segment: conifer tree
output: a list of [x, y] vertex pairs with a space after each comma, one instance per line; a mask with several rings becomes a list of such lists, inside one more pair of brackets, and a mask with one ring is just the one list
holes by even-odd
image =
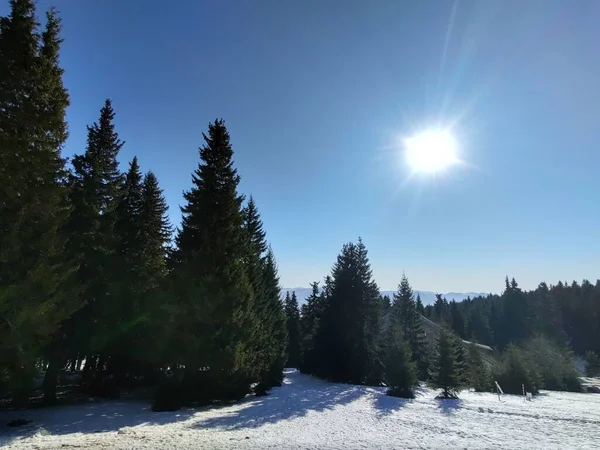
[[358, 384], [363, 383], [376, 383], [381, 377], [381, 363], [378, 359], [380, 352], [378, 346], [380, 341], [379, 290], [373, 280], [366, 249], [360, 239], [358, 244], [349, 243], [344, 246], [332, 271], [331, 295], [326, 304], [321, 324], [318, 331], [315, 346], [321, 363], [315, 372], [319, 376], [339, 381]]
[[73, 169], [69, 179], [72, 210], [68, 226], [70, 236], [69, 253], [80, 261], [77, 279], [81, 289], [80, 300], [86, 305], [66, 324], [67, 346], [71, 355], [78, 354], [86, 358], [86, 376], [91, 376], [95, 367], [104, 367], [108, 356], [106, 353], [107, 347], [115, 338], [118, 333], [113, 322], [119, 298], [114, 295], [115, 265], [117, 254], [118, 237], [114, 231], [118, 216], [117, 211], [123, 192], [123, 177], [119, 169], [117, 157], [123, 144], [115, 130], [114, 119], [115, 115], [111, 102], [108, 98], [100, 111], [100, 119], [88, 127], [87, 151], [80, 155], [75, 155], [72, 161]]
[[428, 372], [428, 350], [425, 335], [422, 326], [421, 317], [417, 310], [412, 289], [406, 276], [403, 274], [398, 290], [393, 297], [392, 313], [391, 322], [396, 324], [399, 329], [403, 330], [404, 338], [407, 342], [409, 346], [417, 364], [419, 378], [426, 379]]
[[433, 387], [443, 389], [439, 397], [444, 399], [453, 398], [457, 398], [457, 394], [462, 384], [462, 372], [463, 368], [459, 366], [457, 355], [458, 350], [455, 339], [450, 332], [445, 328], [441, 328], [436, 351], [432, 361], [430, 383]]
[[398, 324], [392, 323], [386, 333], [385, 372], [385, 380], [388, 387], [388, 395], [405, 398], [414, 398], [413, 388], [417, 383], [417, 370], [411, 354], [410, 348], [404, 337], [404, 333]]
[[419, 314], [424, 316], [425, 314], [425, 309], [419, 294], [417, 294], [416, 301], [416, 307], [417, 311]]
[[145, 174], [142, 185], [142, 199], [140, 215], [141, 230], [140, 237], [144, 244], [142, 257], [144, 270], [144, 278], [149, 289], [159, 287], [167, 273], [166, 261], [172, 234], [172, 227], [169, 220], [167, 203], [155, 174], [150, 171]]
[[203, 134], [205, 143], [200, 150], [200, 164], [192, 176], [193, 188], [183, 194], [186, 204], [182, 208], [182, 224], [176, 239], [177, 247], [173, 256], [175, 267], [174, 293], [177, 303], [176, 332], [175, 341], [178, 348], [178, 361], [186, 367], [187, 376], [193, 381], [193, 375], [198, 368], [207, 368], [204, 390], [214, 398], [240, 399], [247, 394], [251, 383], [257, 380], [260, 368], [254, 367], [258, 357], [253, 353], [256, 324], [253, 290], [246, 271], [247, 241], [242, 210], [243, 197], [236, 192], [240, 179], [233, 165], [233, 152], [228, 131], [223, 120], [216, 120], [209, 125], [208, 134]]
[[301, 356], [300, 331], [300, 313], [295, 290], [290, 297], [289, 291], [287, 291], [285, 299], [285, 304], [286, 320], [288, 335], [288, 358], [287, 365], [290, 367], [298, 368], [300, 364]]
[[8, 375], [19, 397], [16, 401], [25, 401], [27, 396], [26, 387], [35, 371], [35, 363], [52, 339], [60, 333], [60, 323], [79, 307], [72, 277], [74, 266], [67, 258], [64, 251], [67, 237], [64, 232], [64, 224], [68, 215], [65, 184], [65, 161], [61, 156], [61, 149], [67, 137], [66, 110], [69, 104], [69, 96], [62, 82], [63, 71], [59, 64], [61, 23], [54, 9], [47, 12], [45, 29], [39, 35], [34, 3], [30, 0], [10, 0], [10, 15], [0, 18], [0, 154], [0, 315], [3, 319], [0, 324], [0, 371]]
[[287, 358], [288, 350], [288, 335], [284, 305], [280, 297], [281, 294], [280, 289], [276, 263], [272, 249], [268, 246], [264, 267], [264, 280], [265, 294], [267, 301], [266, 317], [268, 318], [268, 327], [266, 330], [268, 337], [265, 344], [268, 350], [268, 356], [266, 372], [260, 378], [260, 383], [265, 390], [275, 386], [281, 386], [283, 379], [283, 372]]
[[115, 213], [115, 220], [114, 231], [116, 239], [110, 286], [111, 296], [114, 300], [107, 306], [106, 311], [112, 337], [107, 350], [107, 355], [110, 359], [110, 372], [117, 375], [117, 380], [121, 382], [125, 372], [132, 372], [131, 362], [139, 351], [140, 344], [136, 338], [135, 330], [144, 313], [143, 309], [144, 294], [147, 290], [147, 284], [142, 274], [144, 263], [144, 249], [145, 243], [142, 239], [142, 214], [143, 196], [142, 177], [136, 156], [131, 162], [123, 184]]
[[311, 374], [316, 372], [320, 360], [315, 345], [316, 337], [323, 314], [325, 299], [325, 294], [320, 292], [319, 286], [319, 282], [312, 282], [311, 287], [312, 291], [301, 309], [300, 329], [301, 331], [301, 358], [300, 371]]
[[478, 392], [486, 392], [492, 390], [492, 382], [490, 370], [483, 360], [479, 351], [474, 343], [470, 343], [468, 350], [468, 372], [466, 375], [466, 382]]

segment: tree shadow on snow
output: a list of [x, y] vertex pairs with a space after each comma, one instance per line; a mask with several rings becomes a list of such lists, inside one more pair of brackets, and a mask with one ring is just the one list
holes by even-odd
[[401, 409], [414, 401], [414, 399], [409, 399], [394, 397], [388, 395], [383, 391], [375, 394], [373, 404], [374, 407], [377, 411], [377, 416], [381, 417], [389, 415]]
[[[140, 425], [164, 425], [185, 420], [196, 412], [192, 409], [183, 409], [179, 411], [164, 413], [156, 413], [151, 411], [151, 406], [148, 402], [132, 401], [120, 401], [100, 401], [92, 403], [64, 406], [60, 406], [37, 409], [0, 411], [0, 447], [8, 444], [13, 440], [34, 435], [42, 428], [52, 435], [62, 435], [76, 433], [90, 434], [88, 433], [116, 432], [122, 428]], [[32, 421], [25, 426], [10, 428], [7, 423], [15, 419], [23, 419]]]
[[445, 415], [452, 415], [457, 411], [462, 408], [463, 402], [459, 399], [438, 399], [438, 409], [442, 411]]
[[242, 408], [224, 415], [202, 419], [192, 424], [191, 428], [215, 428], [232, 429], [255, 428], [268, 424], [304, 416], [311, 411], [322, 411], [353, 402], [367, 393], [371, 388], [364, 386], [339, 384], [335, 384], [306, 375], [301, 374], [294, 370], [288, 370], [282, 387], [272, 389], [267, 396], [252, 399], [241, 404]]

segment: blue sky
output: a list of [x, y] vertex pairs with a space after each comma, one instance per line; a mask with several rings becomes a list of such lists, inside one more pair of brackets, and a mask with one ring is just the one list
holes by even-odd
[[[595, 0], [561, 1], [313, 1], [202, 1], [108, 0], [38, 0], [39, 13], [55, 3], [64, 21], [62, 64], [72, 101], [68, 114], [71, 135], [65, 153], [69, 155], [85, 150], [85, 126], [96, 120], [105, 97], [113, 99], [117, 130], [126, 142], [121, 155], [122, 168], [136, 154], [143, 169], [155, 171], [169, 201], [173, 223], [179, 223], [182, 192], [190, 187], [202, 134], [210, 120], [223, 116], [230, 130], [243, 192], [255, 196], [279, 264], [282, 284], [287, 287], [305, 286], [327, 274], [343, 243], [361, 236], [369, 249], [376, 280], [382, 289], [395, 288], [404, 270], [415, 288], [440, 291], [501, 291], [506, 273], [530, 289], [540, 281], [595, 279], [600, 275], [600, 209], [597, 202], [600, 191], [600, 61], [598, 52], [600, 3]], [[453, 124], [462, 159], [468, 163], [433, 178], [411, 178], [399, 155], [398, 137], [438, 124]], [[7, 13], [7, 1], [1, 2], [0, 14]]]

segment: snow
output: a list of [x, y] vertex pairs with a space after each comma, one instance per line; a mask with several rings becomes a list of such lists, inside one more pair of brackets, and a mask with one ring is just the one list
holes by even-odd
[[[236, 405], [214, 408], [185, 409], [175, 412], [153, 413], [147, 403], [131, 401], [107, 401], [33, 410], [0, 412], [0, 447], [10, 449], [119, 448], [154, 449], [158, 448], [239, 449], [361, 449], [438, 449], [442, 448], [497, 449], [593, 449], [600, 445], [600, 395], [550, 392], [544, 392], [530, 401], [518, 396], [503, 396], [500, 402], [497, 395], [462, 391], [460, 400], [435, 401], [436, 391], [421, 387], [415, 400], [404, 400], [386, 396], [383, 388], [328, 383], [287, 369], [283, 387], [272, 389], [271, 395], [264, 397], [250, 397]], [[15, 418], [23, 418], [34, 422], [21, 428], [10, 428], [4, 425]]]

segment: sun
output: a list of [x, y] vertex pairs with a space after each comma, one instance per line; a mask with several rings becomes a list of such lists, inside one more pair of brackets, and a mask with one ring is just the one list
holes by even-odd
[[444, 170], [458, 162], [456, 140], [450, 131], [446, 129], [432, 129], [424, 131], [404, 140], [406, 162], [415, 173], [428, 174], [434, 174]]

